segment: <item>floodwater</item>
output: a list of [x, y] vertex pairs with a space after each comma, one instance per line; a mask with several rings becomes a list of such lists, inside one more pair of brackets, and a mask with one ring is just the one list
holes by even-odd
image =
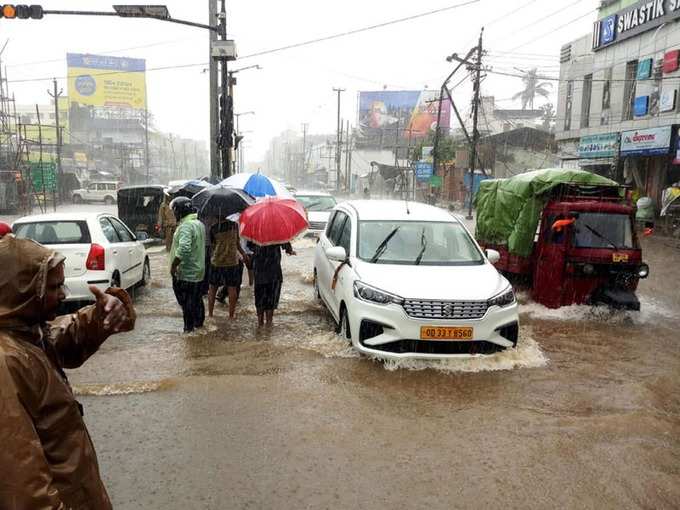
[[679, 508], [680, 500], [680, 248], [656, 238], [644, 246], [652, 274], [640, 287], [642, 313], [611, 313], [578, 306], [549, 311], [520, 294], [522, 327], [519, 348], [493, 357], [462, 361], [385, 363], [359, 356], [333, 332], [331, 316], [314, 300], [311, 277], [314, 243], [308, 239], [297, 242], [298, 257], [284, 257], [285, 284], [281, 306], [272, 329], [257, 329], [251, 288], [244, 287], [236, 321], [228, 321], [224, 307], [218, 304], [217, 318], [200, 332], [181, 336], [182, 323], [166, 273], [165, 252], [152, 250], [153, 284], [137, 293], [138, 326], [135, 332], [111, 338], [83, 368], [70, 373], [98, 452], [103, 476], [116, 509], [335, 508], [656, 508]]

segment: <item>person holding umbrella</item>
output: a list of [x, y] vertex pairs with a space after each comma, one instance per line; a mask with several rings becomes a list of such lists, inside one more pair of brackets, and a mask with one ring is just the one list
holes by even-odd
[[251, 257], [255, 286], [254, 291], [256, 308], [259, 326], [272, 325], [274, 312], [277, 308], [279, 303], [283, 280], [281, 265], [281, 251], [285, 250], [288, 255], [297, 255], [289, 242], [309, 227], [304, 209], [296, 200], [284, 199], [266, 199], [244, 210], [239, 219], [241, 237], [249, 241], [249, 247], [253, 253]]
[[285, 251], [289, 256], [296, 255], [290, 243], [277, 245], [259, 246], [250, 242], [250, 247], [253, 253], [252, 258], [252, 264], [255, 284], [254, 289], [255, 304], [258, 320], [258, 326], [272, 326], [274, 311], [278, 308], [283, 281], [283, 275], [281, 265], [281, 250]]
[[209, 289], [208, 296], [208, 316], [212, 319], [218, 289], [224, 285], [227, 289], [229, 300], [229, 318], [234, 320], [237, 299], [242, 276], [239, 255], [245, 260], [247, 256], [242, 249], [239, 238], [238, 225], [232, 221], [226, 220], [221, 220], [212, 227], [210, 234], [210, 244], [212, 248]]

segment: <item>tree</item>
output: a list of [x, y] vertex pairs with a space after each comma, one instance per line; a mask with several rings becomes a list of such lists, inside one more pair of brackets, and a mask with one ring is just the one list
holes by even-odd
[[547, 99], [550, 93], [548, 89], [553, 87], [551, 82], [539, 82], [539, 78], [537, 68], [534, 68], [528, 71], [522, 71], [524, 75], [521, 80], [524, 82], [524, 89], [513, 96], [513, 100], [521, 98], [523, 110], [527, 109], [527, 106], [534, 110], [534, 101], [537, 95]]
[[552, 103], [547, 103], [540, 107], [543, 113], [541, 118], [542, 120], [542, 128], [546, 131], [551, 132], [553, 127], [556, 116], [556, 114]]

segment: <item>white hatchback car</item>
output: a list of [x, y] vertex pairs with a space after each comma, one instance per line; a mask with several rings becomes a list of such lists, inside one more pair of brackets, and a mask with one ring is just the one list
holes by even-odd
[[316, 293], [333, 315], [341, 332], [359, 352], [383, 358], [427, 358], [468, 357], [495, 353], [516, 346], [519, 332], [518, 306], [511, 285], [492, 265], [500, 255], [491, 249], [484, 253], [460, 220], [446, 210], [414, 202], [370, 200], [345, 202], [336, 207], [317, 245], [314, 261], [314, 278]]
[[145, 285], [151, 278], [149, 259], [144, 246], [120, 219], [109, 214], [95, 213], [51, 213], [20, 218], [13, 225], [15, 237], [32, 239], [66, 256], [65, 267], [66, 285], [68, 289], [66, 301], [95, 301], [87, 286], [94, 285], [103, 290], [109, 287], [119, 287], [127, 289], [136, 285]]
[[326, 192], [316, 191], [297, 191], [293, 197], [303, 205], [308, 216], [309, 226], [308, 233], [317, 235], [325, 230], [331, 212], [337, 204], [336, 199], [330, 194]]

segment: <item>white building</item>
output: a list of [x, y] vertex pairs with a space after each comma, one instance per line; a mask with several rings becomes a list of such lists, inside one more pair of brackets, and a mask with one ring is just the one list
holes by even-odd
[[680, 147], [678, 143], [680, 66], [680, 0], [637, 1], [625, 0], [603, 0], [592, 32], [563, 46], [561, 53], [556, 133], [563, 165], [588, 169], [629, 184], [659, 203], [662, 190], [671, 183], [680, 180]]

